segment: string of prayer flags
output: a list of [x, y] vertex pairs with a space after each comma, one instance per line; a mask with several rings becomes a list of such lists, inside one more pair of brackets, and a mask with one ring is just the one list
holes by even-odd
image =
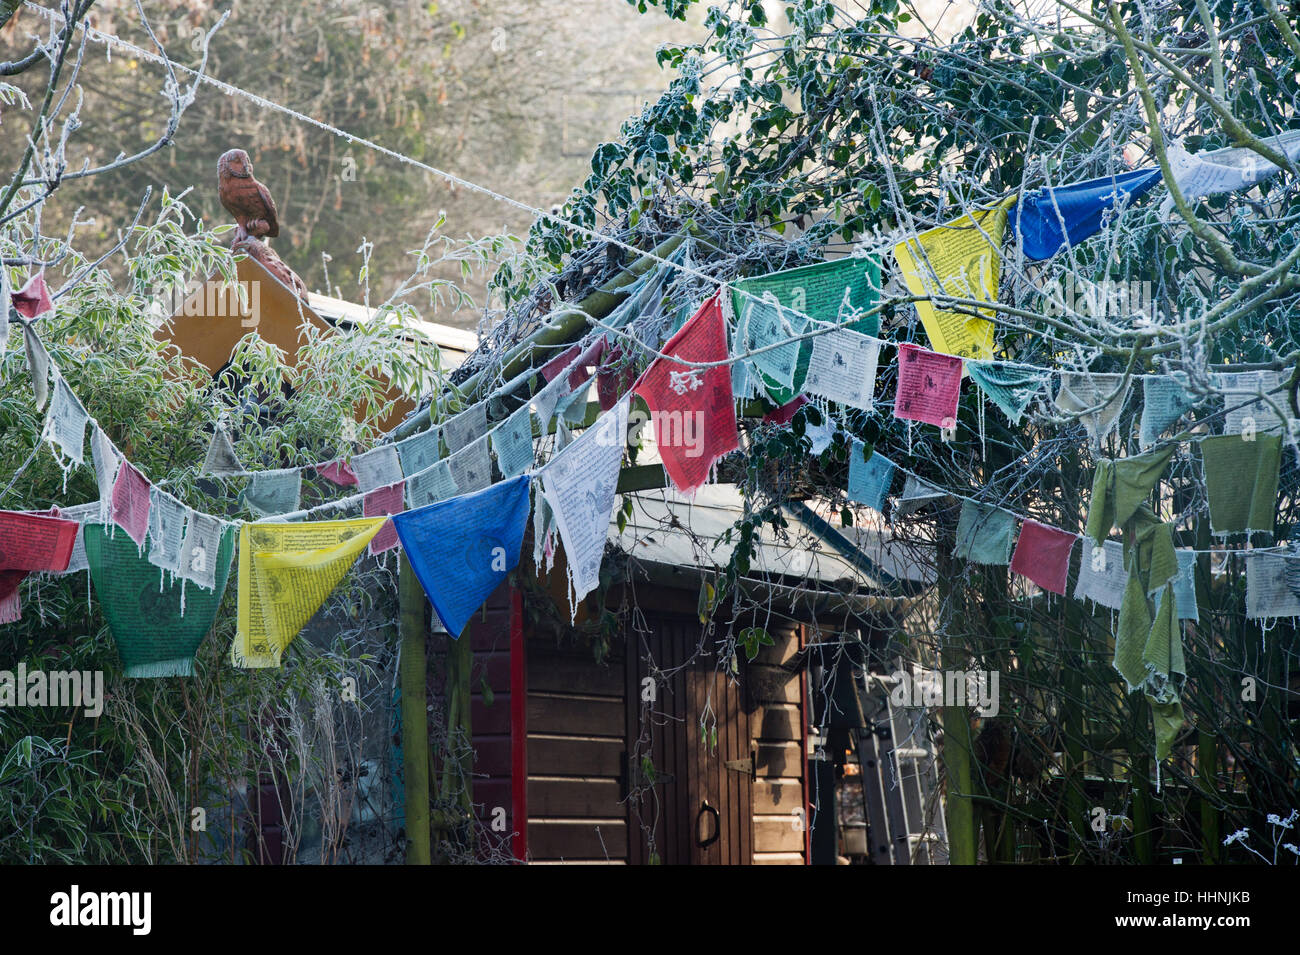
[[218, 518], [195, 511], [189, 511], [179, 559], [180, 576], [204, 589], [211, 590], [217, 586], [218, 557], [223, 534], [227, 525]]
[[1118, 541], [1106, 540], [1099, 544], [1085, 536], [1082, 558], [1073, 596], [1077, 600], [1089, 599], [1095, 603], [1113, 610], [1120, 610], [1129, 581], [1129, 572], [1125, 569], [1122, 544]]
[[1290, 588], [1288, 580], [1288, 565], [1297, 558], [1286, 555], [1251, 551], [1246, 554], [1246, 617], [1250, 619], [1263, 619], [1292, 618], [1300, 616], [1300, 597]]
[[553, 381], [576, 360], [580, 352], [579, 344], [574, 344], [555, 357], [546, 362], [542, 367], [541, 372], [544, 378], [548, 383]]
[[898, 346], [898, 379], [894, 410], [895, 417], [918, 421], [948, 428], [955, 426], [963, 363], [961, 359], [932, 352], [912, 343], [903, 343]]
[[1125, 526], [1140, 507], [1148, 501], [1154, 488], [1166, 469], [1175, 451], [1175, 445], [1169, 445], [1161, 449], [1120, 459], [1101, 459], [1097, 461], [1085, 533], [1098, 543], [1102, 542], [1114, 526]]
[[89, 524], [84, 531], [91, 580], [118, 651], [126, 678], [152, 678], [193, 675], [195, 654], [210, 631], [223, 598], [233, 556], [235, 534], [233, 526], [225, 531], [213, 556], [214, 584], [212, 589], [186, 588], [186, 580], [178, 578], [161, 579], [156, 566], [122, 535], [114, 537], [103, 524]]
[[718, 295], [708, 300], [663, 347], [664, 356], [654, 361], [634, 389], [647, 403], [654, 423], [656, 445], [669, 478], [678, 490], [690, 494], [705, 483], [716, 460], [738, 447], [738, 433], [730, 370], [724, 363], [705, 368], [691, 368], [687, 363], [723, 362], [727, 357], [726, 329]]
[[442, 433], [446, 440], [449, 456], [487, 433], [488, 426], [486, 402], [481, 402], [471, 406], [448, 420], [442, 426]]
[[244, 475], [244, 469], [238, 459], [230, 439], [223, 428], [218, 427], [214, 431], [200, 471], [200, 475], [223, 477]]
[[[404, 481], [399, 483], [367, 493], [363, 499], [363, 514], [365, 518], [388, 517], [403, 512], [405, 499]], [[385, 523], [379, 532], [369, 542], [369, 552], [372, 557], [398, 546], [398, 538], [394, 525], [391, 521]]]
[[1213, 378], [1214, 385], [1222, 390], [1225, 413], [1223, 433], [1250, 435], [1261, 433], [1280, 433], [1285, 425], [1278, 409], [1285, 409], [1289, 400], [1285, 392], [1290, 373], [1264, 370], [1260, 371], [1216, 374]]
[[403, 472], [407, 475], [415, 474], [432, 466], [441, 456], [440, 429], [432, 427], [416, 433], [400, 441], [396, 442], [395, 446]]
[[54, 305], [42, 272], [39, 272], [29, 278], [28, 282], [20, 289], [10, 293], [10, 301], [15, 309], [26, 319], [31, 320], [53, 309]]
[[1012, 234], [1019, 235], [1026, 258], [1037, 260], [1049, 258], [1081, 242], [1101, 229], [1109, 213], [1119, 204], [1130, 202], [1144, 194], [1161, 180], [1160, 167], [1149, 167], [1068, 185], [1039, 189], [1022, 197], [1011, 214]]
[[143, 547], [148, 532], [151, 486], [147, 479], [129, 462], [124, 462], [119, 469], [112, 490], [110, 515], [111, 521], [126, 532], [139, 548]]
[[410, 476], [406, 479], [405, 484], [409, 509], [413, 510], [456, 495], [459, 490], [451, 476], [449, 460], [443, 459], [428, 469]]
[[350, 464], [342, 458], [324, 464], [316, 465], [315, 470], [322, 477], [336, 485], [343, 487], [356, 486], [358, 482], [357, 478]]
[[1011, 571], [1027, 578], [1045, 590], [1064, 595], [1066, 589], [1070, 557], [1077, 535], [1038, 522], [1027, 518], [1023, 523], [1010, 566]]
[[76, 522], [55, 517], [17, 512], [0, 511], [0, 623], [15, 623], [22, 614], [18, 588], [29, 573], [37, 571], [59, 574], [66, 571], [73, 551], [79, 526]]
[[1272, 532], [1277, 499], [1282, 440], [1281, 435], [1258, 435], [1253, 441], [1234, 435], [1205, 437], [1199, 442], [1209, 506], [1209, 516], [1212, 533], [1220, 537], [1238, 533]]
[[[1278, 173], [1279, 167], [1251, 149], [1244, 147], [1233, 147], [1190, 154], [1179, 142], [1168, 146], [1167, 157], [1175, 183], [1187, 202], [1197, 199], [1245, 189]], [[1295, 162], [1300, 156], [1300, 131], [1289, 131], [1268, 139], [1269, 145]], [[1162, 218], [1167, 217], [1175, 206], [1172, 192], [1161, 203], [1160, 212]]]
[[496, 455], [498, 467], [505, 478], [515, 478], [534, 466], [534, 451], [532, 427], [532, 413], [527, 403], [509, 416], [504, 422], [491, 432], [491, 445]]
[[1180, 380], [1170, 377], [1146, 377], [1143, 382], [1143, 405], [1139, 430], [1139, 443], [1141, 447], [1147, 447], [1155, 443], [1164, 432], [1197, 404], [1200, 399], [1188, 394]]
[[956, 534], [956, 543], [953, 554], [958, 559], [985, 565], [1007, 565], [1010, 561], [1015, 540], [1016, 518], [1011, 512], [966, 498], [961, 508]]
[[874, 388], [880, 344], [877, 340], [847, 329], [839, 329], [814, 338], [810, 360], [804, 383], [804, 391], [838, 403], [865, 410], [872, 409]]
[[905, 480], [903, 493], [899, 499], [895, 512], [900, 517], [912, 514], [920, 510], [927, 505], [939, 503], [949, 497], [948, 493], [928, 482], [909, 474]]
[[385, 444], [359, 455], [353, 456], [350, 463], [360, 491], [368, 492], [400, 482], [404, 476], [396, 448], [390, 444]]
[[248, 486], [243, 491], [243, 500], [256, 515], [267, 517], [298, 511], [301, 491], [302, 471], [296, 468], [252, 472]]
[[530, 478], [524, 474], [470, 494], [397, 515], [392, 518], [404, 551], [443, 625], [454, 638], [460, 637], [471, 616], [518, 564], [529, 514]]
[[62, 519], [78, 522], [78, 531], [70, 559], [63, 573], [70, 574], [88, 570], [88, 565], [84, 542], [84, 531], [87, 523], [98, 522], [100, 518], [100, 505], [97, 501], [84, 504], [58, 508], [58, 513], [54, 515]]
[[342, 580], [362, 552], [386, 522], [384, 517], [320, 522], [243, 524], [239, 536], [238, 630], [229, 655], [234, 666], [244, 668], [278, 667], [285, 650]]
[[896, 466], [879, 452], [872, 453], [870, 457], [864, 460], [865, 444], [859, 440], [853, 439], [850, 451], [850, 464], [847, 493], [849, 499], [867, 506], [879, 512], [883, 512], [885, 502], [892, 485]]
[[600, 569], [625, 445], [629, 400], [625, 396], [614, 409], [602, 415], [597, 422], [552, 459], [541, 472], [542, 490], [553, 514], [556, 527], [566, 555], [570, 587], [571, 619], [576, 619], [577, 603], [598, 586]]
[[980, 361], [967, 361], [965, 367], [971, 378], [984, 393], [1003, 413], [1013, 425], [1019, 425], [1028, 406], [1050, 380], [1051, 374], [1044, 370], [1025, 368], [997, 363]]
[[1094, 448], [1098, 448], [1115, 428], [1131, 388], [1131, 380], [1121, 374], [1095, 374], [1083, 373], [1062, 373], [1060, 387], [1055, 402], [1058, 409], [1078, 417], [1089, 435]]
[[448, 458], [450, 474], [459, 494], [468, 494], [485, 488], [492, 483], [492, 469], [488, 435], [484, 434], [458, 452]]
[[151, 490], [149, 529], [150, 546], [147, 559], [150, 564], [173, 574], [179, 574], [184, 531], [189, 508], [173, 497], [154, 486]]
[[[976, 211], [896, 244], [894, 253], [907, 288], [916, 296], [938, 296], [996, 302], [998, 297], [1001, 257], [999, 251], [1007, 223], [1008, 207], [1016, 201], [1014, 195], [991, 209]], [[976, 359], [992, 359], [994, 344], [993, 310], [981, 309], [983, 317], [952, 309], [937, 308], [928, 298], [914, 303], [934, 351]]]
[[60, 450], [65, 458], [78, 467], [84, 463], [85, 428], [89, 422], [89, 416], [79, 400], [61, 376], [56, 376], [54, 395], [45, 423], [44, 437]]

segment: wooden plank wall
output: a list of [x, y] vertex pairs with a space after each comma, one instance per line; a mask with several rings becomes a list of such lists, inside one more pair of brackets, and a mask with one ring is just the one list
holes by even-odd
[[[502, 584], [488, 599], [482, 609], [474, 614], [462, 639], [471, 639], [474, 659], [471, 674], [471, 732], [475, 753], [473, 785], [473, 801], [475, 814], [490, 833], [492, 843], [502, 852], [511, 852], [510, 835], [514, 830], [511, 778], [512, 765], [510, 651], [512, 596], [509, 584]], [[500, 830], [500, 808], [505, 810], [505, 829]]]
[[625, 685], [623, 649], [618, 641], [606, 664], [597, 664], [590, 648], [557, 648], [552, 637], [527, 642], [528, 836], [529, 862], [538, 863], [626, 864], [628, 856], [627, 812], [620, 800], [621, 759], [625, 748]]
[[[757, 779], [754, 785], [754, 863], [802, 865], [805, 861], [806, 815], [804, 778], [806, 770], [802, 717], [803, 671], [795, 668], [802, 629], [799, 624], [768, 622], [766, 628], [774, 640], [774, 646], [763, 647], [748, 669], [750, 701], [754, 708], [749, 721], [757, 746]], [[796, 809], [804, 812], [803, 818], [796, 814]]]

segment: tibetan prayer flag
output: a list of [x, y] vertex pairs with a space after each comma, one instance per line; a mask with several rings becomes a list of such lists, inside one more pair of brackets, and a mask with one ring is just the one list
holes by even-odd
[[1112, 526], [1125, 526], [1140, 507], [1148, 501], [1157, 483], [1167, 468], [1175, 449], [1173, 444], [1162, 449], [1116, 460], [1102, 459], [1097, 461], [1086, 528], [1086, 534], [1100, 544], [1108, 535]]
[[898, 418], [923, 422], [946, 428], [955, 426], [963, 364], [961, 359], [929, 351], [912, 343], [901, 343], [898, 348], [898, 379], [894, 413]]
[[20, 619], [21, 609], [19, 594], [20, 584], [31, 571], [62, 573], [66, 571], [76, 542], [79, 526], [75, 521], [40, 515], [0, 511], [0, 623], [12, 623]]
[[790, 424], [798, 410], [808, 403], [808, 399], [804, 395], [800, 395], [791, 401], [764, 415], [762, 421], [766, 423], [784, 426]]
[[147, 559], [151, 565], [175, 574], [179, 572], [184, 530], [189, 508], [175, 498], [155, 486], [151, 491], [149, 531], [150, 546]]
[[151, 486], [146, 478], [129, 462], [125, 462], [119, 469], [113, 485], [110, 514], [112, 522], [123, 529], [139, 547], [143, 547], [148, 532]]
[[1251, 551], [1245, 555], [1247, 584], [1246, 601], [1246, 617], [1250, 619], [1261, 619], [1292, 618], [1300, 616], [1300, 597], [1291, 590], [1288, 581], [1288, 565], [1294, 558], [1284, 554], [1274, 554]]
[[405, 475], [415, 474], [433, 465], [441, 456], [440, 428], [432, 427], [416, 433], [400, 441], [395, 445], [402, 469]]
[[1112, 610], [1120, 610], [1128, 583], [1129, 575], [1124, 565], [1123, 548], [1120, 542], [1107, 540], [1100, 545], [1085, 537], [1080, 568], [1073, 596], [1077, 600], [1089, 599]]
[[210, 591], [216, 587], [219, 551], [227, 525], [218, 518], [191, 510], [188, 515], [180, 556], [180, 576]]
[[84, 504], [58, 508], [58, 514], [52, 515], [63, 519], [77, 522], [79, 527], [72, 553], [67, 568], [62, 572], [66, 574], [76, 573], [89, 569], [84, 544], [84, 530], [87, 523], [100, 521], [101, 506], [97, 501]]
[[404, 477], [396, 449], [392, 444], [379, 446], [367, 452], [351, 457], [351, 465], [361, 491], [367, 492], [399, 482]]
[[340, 458], [322, 465], [316, 465], [315, 470], [322, 477], [339, 486], [345, 487], [358, 485], [357, 478], [350, 465], [346, 460]]
[[230, 655], [233, 665], [243, 668], [279, 667], [283, 652], [342, 580], [361, 553], [386, 522], [383, 518], [302, 523], [265, 523], [245, 524], [240, 528], [239, 553], [238, 624]]
[[804, 387], [806, 393], [820, 396], [839, 403], [864, 410], [872, 408], [879, 350], [879, 341], [845, 328], [817, 336], [814, 340]]
[[101, 521], [109, 521], [111, 501], [115, 480], [123, 458], [106, 434], [97, 426], [92, 429], [91, 443], [93, 464], [100, 498], [100, 511]]
[[[796, 390], [801, 388], [811, 355], [811, 342], [799, 339], [809, 323], [806, 317], [781, 305], [773, 293], [767, 292], [761, 299], [745, 301], [741, 321], [746, 333], [745, 349], [753, 353], [749, 360], [769, 382], [769, 390]], [[711, 298], [702, 308], [709, 308], [717, 302]]]
[[35, 409], [39, 411], [44, 408], [48, 397], [48, 381], [50, 370], [50, 359], [46, 349], [32, 326], [23, 326], [24, 347], [33, 389]]
[[22, 289], [10, 292], [10, 300], [13, 306], [24, 318], [33, 319], [53, 309], [54, 305], [42, 272], [31, 276]]
[[1061, 386], [1055, 400], [1058, 409], [1078, 417], [1090, 436], [1093, 446], [1098, 448], [1115, 428], [1131, 388], [1131, 381], [1119, 374], [1094, 374], [1086, 373], [1062, 373]]
[[653, 362], [634, 390], [647, 402], [655, 425], [656, 446], [675, 488], [689, 494], [704, 484], [715, 461], [738, 447], [738, 436], [730, 369], [725, 365], [694, 369], [681, 362], [704, 363], [727, 360], [726, 328], [717, 296], [705, 303], [662, 348], [666, 357]]
[[488, 426], [486, 402], [480, 402], [449, 419], [442, 425], [441, 431], [446, 440], [449, 455], [453, 454], [486, 434]]
[[1261, 532], [1273, 533], [1274, 513], [1277, 502], [1282, 440], [1281, 435], [1257, 435], [1253, 442], [1234, 435], [1205, 437], [1200, 444], [1208, 500], [1211, 529], [1215, 536]]
[[1015, 537], [1016, 518], [1014, 514], [1000, 508], [967, 499], [963, 501], [958, 523], [954, 556], [959, 559], [986, 565], [1007, 565], [1011, 558]]
[[1027, 578], [1045, 590], [1064, 595], [1066, 591], [1070, 557], [1077, 536], [1062, 530], [1027, 519], [1023, 522], [1010, 567], [1011, 571]]
[[544, 364], [541, 370], [543, 376], [548, 383], [554, 380], [579, 357], [580, 345], [574, 344]]
[[[1168, 146], [1167, 157], [1174, 180], [1183, 196], [1187, 201], [1249, 188], [1277, 173], [1280, 169], [1277, 165], [1249, 148], [1243, 147], [1232, 147], [1192, 154], [1176, 143]], [[1294, 161], [1300, 158], [1300, 131], [1293, 130], [1265, 140], [1273, 149]], [[1167, 217], [1176, 206], [1171, 192], [1162, 203], [1160, 211], [1162, 217]]]
[[1199, 399], [1187, 393], [1180, 381], [1171, 376], [1145, 378], [1143, 382], [1143, 407], [1140, 422], [1139, 443], [1143, 448], [1154, 444], [1165, 431], [1198, 403]]
[[1289, 380], [1289, 372], [1268, 371], [1260, 371], [1216, 374], [1212, 379], [1215, 386], [1222, 389], [1225, 415], [1223, 433], [1232, 435], [1239, 434], [1281, 433], [1285, 424], [1278, 410], [1286, 411], [1289, 401], [1286, 389]]
[[928, 482], [909, 474], [905, 480], [903, 492], [899, 499], [895, 513], [900, 517], [912, 514], [929, 504], [937, 504], [947, 499], [950, 495], [945, 491]]
[[56, 376], [54, 394], [46, 420], [44, 437], [61, 450], [64, 456], [76, 466], [84, 463], [85, 428], [89, 420], [87, 412], [62, 376]]
[[1119, 205], [1128, 203], [1144, 194], [1161, 180], [1160, 167], [1151, 167], [1062, 186], [1040, 189], [1023, 197], [1011, 214], [1012, 233], [1020, 237], [1026, 258], [1038, 260], [1046, 259], [1084, 240], [1102, 229], [1108, 215]]
[[984, 393], [1004, 414], [1013, 425], [1019, 425], [1028, 406], [1050, 380], [1050, 372], [993, 362], [969, 361], [964, 365], [971, 378]]
[[879, 333], [879, 313], [866, 314], [880, 301], [881, 281], [880, 260], [876, 257], [855, 255], [738, 280], [732, 286], [732, 305], [735, 315], [741, 315], [752, 296], [762, 299], [769, 292], [780, 305], [818, 321], [844, 326], [859, 333], [873, 336]]
[[[894, 253], [908, 289], [915, 296], [940, 296], [989, 302], [997, 302], [1001, 261], [1000, 248], [1006, 227], [1008, 208], [1016, 199], [1012, 197], [993, 208], [969, 214], [897, 244]], [[976, 359], [991, 359], [994, 345], [993, 311], [980, 309], [984, 317], [950, 309], [938, 308], [930, 300], [918, 300], [915, 305], [932, 347], [936, 352]]]
[[552, 459], [541, 472], [542, 491], [553, 513], [555, 524], [566, 554], [571, 592], [571, 618], [576, 618], [577, 602], [597, 587], [626, 439], [629, 399], [625, 397], [614, 409], [601, 415], [597, 422]]
[[413, 510], [457, 495], [458, 489], [451, 475], [450, 466], [447, 459], [443, 459], [428, 469], [408, 477], [405, 482], [409, 509]]
[[459, 638], [472, 615], [518, 563], [529, 513], [530, 478], [523, 474], [477, 492], [397, 515], [393, 519], [404, 551], [442, 623], [453, 637]]
[[103, 525], [89, 524], [84, 531], [91, 580], [128, 678], [150, 678], [193, 675], [194, 657], [209, 632], [223, 598], [233, 554], [235, 534], [233, 526], [226, 531], [214, 556], [214, 587], [208, 590], [186, 585], [185, 579], [167, 578], [123, 536], [113, 537]]
[[1179, 550], [1176, 554], [1179, 572], [1174, 582], [1177, 615], [1180, 620], [1197, 620], [1199, 616], [1195, 584], [1196, 552], [1187, 550]]
[[496, 455], [499, 470], [507, 479], [516, 477], [533, 467], [535, 460], [532, 427], [532, 412], [526, 404], [514, 412], [501, 424], [491, 432], [491, 443]]
[[300, 499], [302, 472], [296, 468], [252, 472], [249, 483], [243, 493], [243, 500], [255, 514], [265, 517], [290, 513], [298, 510]]
[[487, 487], [492, 483], [492, 471], [488, 435], [484, 434], [448, 458], [450, 473], [459, 494], [471, 493]]
[[617, 344], [613, 344], [606, 350], [597, 379], [598, 400], [602, 411], [609, 411], [617, 402], [634, 384], [637, 377], [637, 369], [632, 355]]
[[[367, 493], [363, 499], [363, 515], [368, 518], [392, 516], [403, 512], [405, 496], [404, 483], [399, 483]], [[398, 543], [398, 538], [392, 521], [385, 523], [381, 529], [369, 542], [369, 553], [374, 556], [396, 547]]]
[[236, 476], [244, 474], [244, 470], [237, 457], [232, 444], [224, 429], [218, 427], [213, 433], [200, 474], [206, 476]]
[[893, 481], [895, 470], [894, 464], [878, 452], [873, 453], [869, 459], [863, 460], [865, 444], [854, 438], [850, 451], [850, 464], [847, 494], [849, 499], [872, 508], [878, 512], [882, 512]]

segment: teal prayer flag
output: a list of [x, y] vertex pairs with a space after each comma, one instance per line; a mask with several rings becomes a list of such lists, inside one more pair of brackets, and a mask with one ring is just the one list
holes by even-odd
[[878, 511], [882, 511], [893, 480], [895, 469], [895, 465], [879, 453], [874, 453], [866, 462], [862, 459], [864, 444], [860, 441], [855, 440], [850, 450], [850, 469], [848, 483], [848, 497], [852, 500], [870, 507]]

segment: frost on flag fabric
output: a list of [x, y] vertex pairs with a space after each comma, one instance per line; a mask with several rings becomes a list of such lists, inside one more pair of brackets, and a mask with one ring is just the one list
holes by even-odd
[[241, 668], [279, 667], [283, 652], [338, 585], [365, 548], [386, 522], [383, 518], [300, 523], [271, 522], [241, 525], [239, 541], [238, 629], [230, 651], [231, 664]]
[[998, 407], [1013, 425], [1019, 425], [1028, 406], [1050, 381], [1050, 372], [1005, 365], [994, 362], [968, 361], [965, 367], [971, 378], [990, 401]]
[[29, 279], [22, 289], [10, 292], [10, 301], [19, 314], [28, 319], [33, 319], [53, 309], [54, 305], [42, 272], [38, 272]]
[[[367, 493], [363, 499], [363, 515], [368, 518], [379, 517], [386, 517], [404, 512], [404, 481], [399, 483]], [[397, 546], [398, 540], [393, 521], [385, 524], [369, 543], [369, 552], [373, 557]]]
[[57, 574], [66, 572], [75, 546], [79, 525], [74, 521], [49, 516], [0, 511], [0, 623], [12, 623], [20, 619], [21, 609], [19, 589], [22, 582], [33, 570]]
[[394, 516], [393, 520], [404, 551], [442, 623], [453, 637], [459, 638], [471, 616], [518, 563], [529, 513], [530, 478], [526, 475], [506, 480], [483, 490]]
[[611, 514], [613, 510], [619, 471], [623, 456], [627, 426], [629, 400], [625, 397], [615, 408], [601, 416], [596, 423], [553, 458], [541, 473], [542, 491], [551, 509], [568, 565], [572, 618], [576, 619], [577, 603], [597, 586]]
[[1071, 552], [1077, 535], [1026, 518], [1023, 523], [1010, 566], [1011, 571], [1027, 578], [1043, 589], [1062, 595], [1066, 593], [1067, 579]]
[[854, 438], [850, 450], [850, 464], [847, 493], [849, 499], [872, 508], [881, 513], [893, 482], [895, 470], [894, 464], [878, 452], [872, 453], [869, 459], [864, 460], [865, 444]]
[[1175, 451], [1175, 445], [1169, 445], [1165, 448], [1119, 459], [1101, 459], [1097, 461], [1085, 533], [1099, 543], [1107, 537], [1113, 526], [1124, 527], [1150, 498], [1157, 483], [1165, 471]]
[[48, 398], [48, 382], [50, 370], [50, 360], [45, 347], [31, 326], [23, 326], [24, 347], [33, 390], [36, 411], [43, 409]]
[[448, 419], [441, 427], [441, 432], [446, 440], [449, 456], [486, 434], [488, 426], [486, 402], [481, 402]]
[[1197, 404], [1200, 399], [1188, 394], [1180, 381], [1172, 377], [1147, 377], [1143, 383], [1143, 407], [1140, 421], [1139, 436], [1139, 446], [1147, 447], [1155, 443], [1164, 432]]
[[1128, 582], [1129, 574], [1125, 568], [1122, 543], [1108, 539], [1100, 545], [1085, 537], [1079, 572], [1073, 596], [1077, 600], [1087, 599], [1112, 610], [1120, 609]]
[[542, 367], [541, 372], [544, 378], [548, 383], [553, 381], [579, 357], [580, 346], [575, 343], [553, 358], [547, 361]]
[[62, 519], [78, 522], [79, 529], [68, 565], [63, 573], [70, 574], [88, 570], [88, 565], [84, 543], [84, 531], [87, 523], [100, 522], [100, 506], [98, 501], [84, 504], [58, 508], [56, 516]]
[[211, 590], [216, 587], [219, 550], [226, 524], [217, 518], [190, 510], [188, 516], [180, 554], [180, 576], [204, 589]]
[[395, 444], [401, 467], [405, 475], [413, 475], [430, 467], [441, 458], [440, 437], [440, 429], [432, 427], [412, 435]]
[[[1234, 147], [1191, 154], [1177, 142], [1167, 148], [1167, 157], [1175, 183], [1187, 202], [1198, 199], [1249, 188], [1279, 172], [1277, 165], [1249, 148]], [[1268, 140], [1269, 145], [1295, 162], [1300, 156], [1300, 131], [1293, 130], [1281, 134]], [[1161, 204], [1160, 215], [1167, 218], [1175, 207], [1172, 191]]]
[[705, 303], [661, 349], [667, 357], [655, 359], [634, 390], [646, 401], [655, 425], [655, 443], [673, 486], [689, 495], [704, 484], [716, 460], [739, 447], [730, 369], [727, 364], [695, 369], [684, 363], [724, 362], [727, 357], [726, 327], [717, 295]]
[[1062, 373], [1060, 388], [1055, 400], [1058, 409], [1072, 415], [1077, 415], [1087, 431], [1094, 447], [1099, 447], [1115, 428], [1131, 389], [1131, 381], [1119, 374]]
[[558, 403], [562, 395], [562, 382], [556, 382], [541, 389], [532, 397], [531, 402], [537, 416], [538, 424], [543, 435], [548, 433]]
[[1195, 584], [1196, 552], [1188, 550], [1181, 550], [1176, 553], [1179, 572], [1174, 581], [1174, 593], [1176, 600], [1177, 617], [1181, 620], [1198, 620], [1199, 614]]
[[1240, 434], [1281, 433], [1285, 424], [1278, 411], [1285, 413], [1289, 402], [1286, 388], [1289, 381], [1289, 373], [1273, 371], [1255, 371], [1213, 375], [1213, 385], [1223, 391], [1224, 424], [1222, 433], [1231, 435]]
[[148, 532], [151, 486], [146, 478], [129, 462], [124, 462], [119, 469], [112, 491], [110, 516], [113, 523], [124, 530], [139, 547], [143, 547]]
[[1247, 583], [1246, 602], [1246, 617], [1252, 619], [1294, 618], [1300, 615], [1300, 596], [1293, 592], [1288, 583], [1288, 564], [1293, 559], [1284, 554], [1265, 553], [1250, 551], [1245, 554]]
[[1277, 500], [1282, 443], [1281, 435], [1260, 435], [1251, 441], [1235, 435], [1205, 437], [1199, 442], [1207, 493], [1211, 529], [1215, 536], [1261, 532], [1272, 533]]
[[84, 463], [85, 429], [90, 417], [62, 376], [56, 376], [53, 400], [46, 418], [44, 437], [60, 450], [71, 463], [79, 466]]
[[84, 530], [91, 581], [118, 651], [126, 678], [151, 678], [193, 675], [195, 654], [210, 631], [224, 594], [233, 555], [235, 533], [233, 527], [227, 530], [213, 555], [214, 587], [207, 590], [190, 585], [182, 578], [161, 577], [156, 566], [122, 535], [112, 536], [103, 525], [89, 524]]
[[218, 427], [213, 433], [200, 474], [206, 476], [216, 476], [221, 477], [242, 475], [244, 470], [237, 457], [230, 439], [223, 428]]
[[899, 516], [907, 516], [917, 512], [927, 505], [940, 503], [949, 497], [948, 493], [928, 482], [909, 474], [905, 480], [903, 493], [899, 499], [895, 512]]
[[1039, 260], [1051, 257], [1098, 232], [1116, 206], [1130, 202], [1144, 194], [1161, 181], [1160, 167], [1151, 167], [1062, 186], [1039, 189], [1022, 197], [1011, 214], [1011, 230], [1020, 240], [1027, 258]]
[[956, 533], [956, 544], [953, 555], [959, 559], [986, 565], [1007, 565], [1010, 561], [1015, 538], [1016, 517], [1012, 513], [993, 506], [967, 499], [963, 501]]
[[92, 429], [91, 443], [93, 464], [100, 498], [100, 521], [109, 521], [114, 483], [123, 458], [106, 434], [97, 426]]
[[[1008, 207], [1016, 201], [1014, 196], [991, 209], [978, 211], [924, 232], [895, 246], [894, 253], [907, 287], [913, 295], [925, 296], [945, 295], [953, 298], [997, 302], [1001, 261], [999, 249], [1006, 228]], [[992, 358], [994, 343], [993, 311], [982, 309], [984, 317], [971, 315], [964, 311], [938, 308], [927, 298], [914, 303], [932, 347], [935, 351], [967, 358], [987, 359]]]
[[428, 469], [408, 477], [405, 482], [408, 505], [412, 510], [455, 496], [459, 491], [451, 475], [448, 459], [443, 459]]
[[174, 574], [179, 573], [181, 552], [186, 519], [189, 509], [181, 502], [155, 486], [151, 490], [148, 563]]
[[878, 256], [849, 256], [738, 280], [733, 284], [732, 305], [736, 317], [742, 315], [747, 302], [753, 301], [745, 293], [762, 299], [766, 293], [772, 295], [779, 304], [816, 320], [843, 326], [860, 333], [873, 336], [879, 333], [879, 313], [867, 314], [879, 303], [881, 287], [881, 266]]
[[879, 350], [879, 341], [846, 329], [842, 329], [823, 334], [814, 339], [808, 369], [803, 386], [806, 393], [820, 396], [835, 402], [864, 410], [872, 408]]
[[252, 472], [249, 483], [242, 495], [245, 503], [255, 514], [265, 517], [290, 513], [299, 510], [302, 474], [298, 468], [272, 470]]
[[[749, 299], [744, 302], [741, 321], [746, 332], [745, 348], [753, 353], [748, 360], [768, 379], [769, 390], [800, 389], [803, 383], [803, 375], [798, 368], [802, 363], [806, 374], [806, 366], [811, 354], [811, 343], [799, 339], [806, 329], [808, 318], [781, 305], [773, 293], [768, 292], [758, 299]], [[701, 307], [708, 308], [713, 299]]]
[[359, 455], [353, 456], [350, 462], [360, 490], [366, 492], [391, 485], [402, 480], [404, 476], [396, 448], [390, 444], [385, 444]]
[[929, 351], [912, 343], [901, 343], [898, 348], [898, 377], [894, 414], [898, 418], [923, 422], [947, 428], [955, 426], [963, 364], [961, 359]]
[[534, 450], [532, 424], [532, 413], [527, 403], [508, 417], [504, 422], [491, 432], [491, 444], [496, 456], [499, 469], [506, 478], [513, 478], [522, 474], [534, 465]]
[[632, 386], [637, 378], [637, 369], [633, 354], [624, 350], [619, 344], [613, 344], [606, 350], [597, 379], [598, 400], [602, 411], [609, 411]]
[[346, 460], [340, 458], [322, 465], [316, 465], [315, 470], [322, 477], [338, 486], [346, 487], [358, 485], [357, 478], [350, 465]]
[[488, 487], [492, 481], [492, 470], [488, 435], [485, 434], [447, 458], [450, 470], [450, 475], [455, 484], [458, 494], [468, 494]]

